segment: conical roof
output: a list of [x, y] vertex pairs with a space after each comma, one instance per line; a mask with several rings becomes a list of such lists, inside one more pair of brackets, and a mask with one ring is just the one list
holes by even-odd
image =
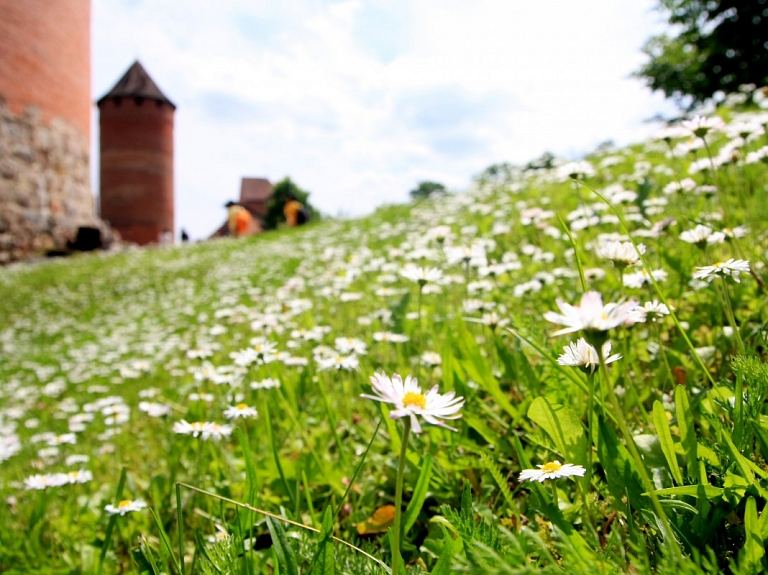
[[152, 79], [137, 59], [110, 91], [97, 101], [97, 106], [107, 99], [122, 98], [145, 98], [169, 104], [174, 110], [176, 107], [162, 92]]

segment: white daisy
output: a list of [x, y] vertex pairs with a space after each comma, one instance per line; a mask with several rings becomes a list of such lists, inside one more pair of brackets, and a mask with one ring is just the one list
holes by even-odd
[[257, 417], [258, 413], [256, 408], [251, 407], [244, 403], [238, 403], [237, 405], [228, 407], [224, 412], [224, 416], [228, 419], [244, 418], [245, 419]]
[[417, 283], [421, 286], [423, 286], [430, 282], [435, 282], [440, 280], [443, 275], [442, 271], [436, 268], [416, 266], [412, 264], [408, 264], [401, 269], [400, 274], [403, 277]]
[[519, 476], [519, 481], [538, 481], [542, 484], [545, 480], [552, 479], [556, 479], [564, 477], [575, 476], [583, 477], [586, 471], [583, 466], [571, 464], [562, 464], [556, 460], [555, 461], [546, 463], [542, 465], [537, 465], [538, 469], [531, 469], [523, 470]]
[[459, 411], [464, 403], [464, 397], [455, 397], [455, 393], [451, 391], [443, 395], [439, 394], [436, 385], [430, 389], [427, 393], [423, 393], [415, 378], [407, 376], [404, 383], [399, 374], [394, 374], [391, 378], [383, 374], [376, 373], [370, 378], [374, 395], [362, 394], [361, 397], [392, 404], [396, 407], [388, 416], [392, 419], [398, 419], [409, 415], [414, 433], [421, 433], [421, 428], [417, 416], [423, 417], [428, 423], [440, 426], [453, 431], [457, 430], [445, 424], [442, 420], [447, 419], [451, 420], [461, 418]]
[[704, 279], [710, 282], [718, 276], [731, 276], [738, 283], [740, 284], [739, 273], [750, 273], [749, 261], [731, 258], [724, 262], [718, 262], [711, 266], [697, 267], [693, 275], [693, 279]]
[[635, 323], [630, 312], [636, 307], [636, 303], [633, 299], [623, 303], [610, 303], [603, 305], [601, 293], [591, 291], [583, 294], [579, 307], [573, 306], [558, 299], [557, 303], [562, 313], [546, 312], [543, 317], [551, 322], [565, 326], [564, 328], [553, 332], [552, 336], [581, 331], [596, 332], [604, 332], [624, 324]]
[[596, 250], [598, 256], [611, 260], [616, 267], [620, 268], [637, 264], [640, 260], [640, 255], [645, 253], [646, 249], [645, 244], [638, 244], [637, 248], [630, 242], [611, 241], [600, 244]]
[[[563, 348], [564, 352], [557, 360], [558, 364], [566, 366], [581, 367], [593, 374], [601, 362], [596, 349], [583, 338], [579, 338], [577, 342], [572, 342]], [[602, 347], [602, 352], [606, 364], [619, 360], [622, 356], [619, 354], [610, 355], [612, 346], [610, 342], [605, 342]]]
[[632, 310], [632, 313], [635, 318], [637, 323], [645, 323], [649, 317], [655, 322], [657, 319], [670, 314], [670, 310], [666, 305], [655, 300], [639, 305]]
[[142, 500], [132, 500], [126, 499], [119, 502], [117, 506], [110, 504], [106, 505], [104, 509], [108, 514], [124, 516], [128, 513], [138, 511], [146, 507], [148, 505]]

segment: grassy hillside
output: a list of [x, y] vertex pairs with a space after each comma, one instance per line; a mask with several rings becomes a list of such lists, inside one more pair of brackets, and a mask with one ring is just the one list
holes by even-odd
[[[249, 239], [74, 258], [0, 270], [0, 495], [0, 573], [388, 573], [479, 573], [755, 573], [767, 568], [764, 547], [768, 531], [768, 438], [766, 344], [768, 114], [733, 108], [626, 149], [603, 149], [583, 160], [527, 171], [506, 167], [484, 173], [471, 191], [409, 206], [391, 206], [359, 221], [328, 222]], [[417, 378], [401, 389], [395, 374]]]

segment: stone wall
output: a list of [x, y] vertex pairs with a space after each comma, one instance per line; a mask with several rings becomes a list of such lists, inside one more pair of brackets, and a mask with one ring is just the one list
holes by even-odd
[[74, 239], [78, 226], [87, 225], [106, 229], [96, 217], [90, 185], [88, 140], [78, 129], [59, 118], [45, 122], [38, 108], [28, 105], [20, 115], [11, 112], [4, 98], [0, 93], [0, 264], [25, 259], [48, 251], [66, 248], [67, 241]]

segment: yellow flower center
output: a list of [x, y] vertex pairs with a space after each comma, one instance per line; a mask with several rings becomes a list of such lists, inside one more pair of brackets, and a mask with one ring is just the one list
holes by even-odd
[[402, 402], [404, 407], [416, 406], [422, 409], [426, 408], [427, 401], [426, 396], [420, 393], [408, 392], [404, 396]]
[[118, 507], [119, 508], [123, 508], [127, 507], [131, 505], [131, 500], [126, 499], [119, 502]]
[[547, 473], [551, 473], [559, 471], [563, 466], [557, 461], [553, 461], [555, 462], [550, 462], [545, 464], [541, 466], [541, 470]]
[[239, 410], [244, 410], [248, 408], [247, 404], [243, 403], [239, 403], [234, 407]]

